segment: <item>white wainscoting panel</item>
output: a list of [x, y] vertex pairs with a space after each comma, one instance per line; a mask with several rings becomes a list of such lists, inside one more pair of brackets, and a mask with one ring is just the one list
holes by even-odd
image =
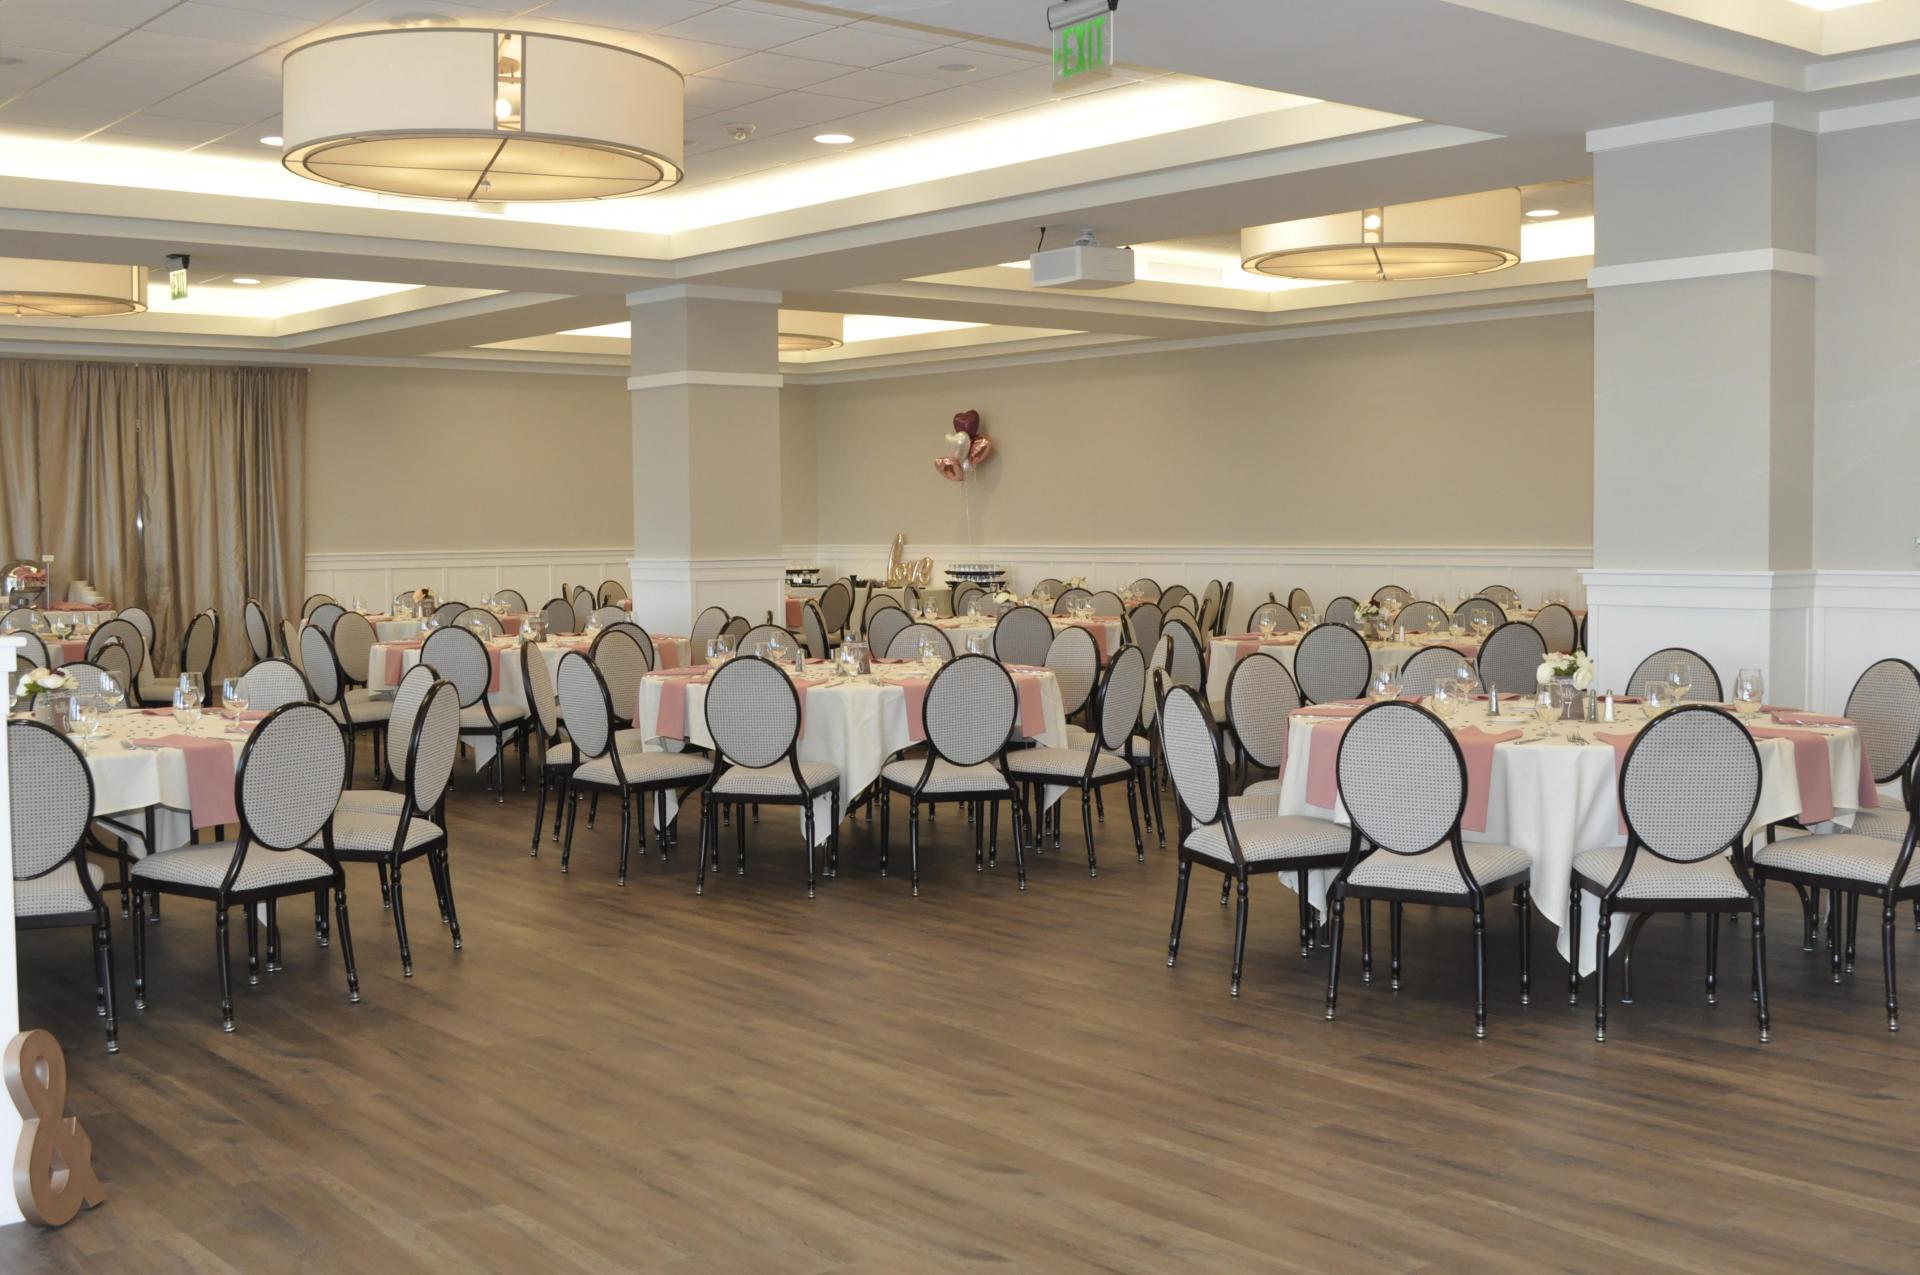
[[1920, 571], [1859, 571], [1825, 569], [1816, 573], [1810, 655], [1815, 671], [1815, 706], [1822, 711], [1840, 712], [1859, 674], [1880, 658], [1899, 657], [1920, 665]]
[[[1442, 596], [1451, 604], [1456, 595], [1497, 583], [1519, 588], [1530, 601], [1548, 589], [1564, 591], [1575, 606], [1582, 605], [1581, 571], [1592, 563], [1587, 546], [1545, 548], [1464, 546], [1259, 546], [1149, 545], [973, 546], [908, 543], [908, 558], [933, 557], [937, 583], [949, 563], [966, 561], [1006, 564], [1017, 589], [1049, 577], [1086, 576], [1092, 588], [1117, 588], [1144, 575], [1165, 586], [1180, 582], [1198, 594], [1210, 578], [1234, 581], [1233, 623], [1237, 625], [1270, 592], [1284, 600], [1293, 587], [1305, 588], [1319, 607], [1342, 593], [1364, 598], [1384, 584], [1400, 584], [1422, 597]], [[845, 572], [882, 576], [891, 548], [890, 543], [787, 546], [789, 563], [818, 566], [828, 577]]]
[[382, 553], [314, 553], [306, 556], [306, 593], [326, 592], [349, 603], [357, 594], [371, 607], [381, 607], [403, 591], [426, 587], [440, 599], [476, 602], [483, 595], [509, 586], [522, 592], [535, 609], [558, 594], [562, 583], [595, 589], [608, 578], [628, 583], [630, 546], [617, 548], [409, 551]]
[[772, 615], [778, 623], [783, 615], [784, 561], [779, 558], [712, 558], [708, 559], [632, 558], [624, 564], [632, 595], [634, 618], [655, 633], [687, 634], [696, 615], [709, 606], [719, 605], [731, 614], [744, 615], [757, 625]]
[[1717, 670], [1726, 694], [1740, 667], [1762, 668], [1770, 700], [1821, 709], [1811, 643], [1816, 620], [1815, 572], [1734, 571], [1594, 570], [1583, 572], [1589, 601], [1588, 636], [1602, 686], [1622, 688], [1639, 660], [1664, 647], [1687, 647], [1703, 655]]

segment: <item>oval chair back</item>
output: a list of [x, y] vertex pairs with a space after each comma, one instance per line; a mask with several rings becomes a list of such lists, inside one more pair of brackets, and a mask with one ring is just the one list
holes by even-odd
[[1257, 651], [1234, 666], [1226, 691], [1226, 714], [1241, 748], [1255, 766], [1279, 772], [1285, 765], [1291, 711], [1303, 705], [1302, 693], [1281, 660], [1267, 653]]
[[753, 627], [746, 616], [733, 616], [726, 619], [720, 630], [734, 645], [735, 652], [739, 651], [739, 643]]
[[830, 633], [843, 633], [851, 611], [852, 595], [850, 586], [842, 580], [835, 580], [824, 589], [818, 601], [823, 619]]
[[1445, 609], [1430, 601], [1414, 600], [1406, 603], [1395, 616], [1395, 624], [1404, 627], [1410, 637], [1430, 632], [1428, 625], [1430, 619], [1437, 621], [1436, 629], [1445, 627], [1449, 619]]
[[994, 629], [993, 642], [993, 655], [1003, 663], [1032, 666], [1043, 665], [1053, 639], [1053, 628], [1046, 614], [1033, 607], [1024, 605], [1011, 608], [1000, 617]]
[[1547, 653], [1547, 645], [1540, 632], [1524, 621], [1513, 621], [1502, 625], [1491, 633], [1482, 644], [1478, 662], [1483, 693], [1496, 688], [1503, 694], [1525, 694], [1536, 690], [1538, 670]]
[[528, 701], [544, 743], [549, 744], [557, 741], [560, 728], [560, 712], [553, 672], [548, 666], [545, 656], [532, 644], [524, 643], [519, 647], [522, 670]]
[[1291, 590], [1287, 601], [1288, 609], [1297, 616], [1303, 610], [1311, 613], [1313, 606], [1311, 595], [1303, 588], [1296, 587]]
[[1045, 660], [1046, 667], [1054, 673], [1059, 688], [1065, 716], [1070, 720], [1086, 706], [1092, 694], [1099, 672], [1098, 648], [1091, 632], [1078, 626], [1066, 626], [1054, 635]]
[[125, 647], [115, 642], [100, 648], [89, 661], [116, 678], [130, 706], [137, 701], [132, 659]]
[[1128, 640], [1146, 650], [1152, 650], [1159, 644], [1165, 614], [1157, 602], [1143, 602], [1126, 613], [1127, 625], [1130, 632]]
[[[389, 739], [398, 743], [400, 751], [398, 761], [393, 763], [395, 776], [405, 784], [412, 763], [408, 747], [415, 718], [429, 689], [437, 685], [448, 685], [425, 662], [408, 669], [395, 690], [388, 723]], [[458, 710], [455, 704], [455, 730], [458, 730]], [[453, 699], [457, 693], [450, 690], [449, 699]]]
[[802, 634], [810, 656], [820, 659], [827, 659], [832, 654], [832, 645], [827, 625], [817, 602], [808, 598], [802, 605]]
[[919, 656], [919, 644], [923, 638], [933, 638], [944, 662], [954, 658], [954, 651], [948, 635], [938, 627], [924, 623], [913, 623], [900, 630], [893, 638], [883, 652], [886, 659], [913, 659]]
[[1263, 618], [1271, 618], [1275, 632], [1298, 632], [1299, 624], [1286, 604], [1274, 600], [1270, 600], [1255, 607], [1249, 614], [1242, 632], [1257, 632]]
[[598, 591], [598, 602], [603, 606], [618, 606], [622, 602], [629, 599], [629, 591], [619, 580], [609, 579], [602, 582]]
[[1489, 625], [1489, 631], [1506, 622], [1505, 613], [1496, 601], [1483, 597], [1474, 597], [1460, 604], [1453, 614], [1454, 622], [1459, 623], [1465, 631], [1471, 632], [1473, 623], [1476, 618], [1483, 620]]
[[453, 624], [472, 630], [476, 624], [485, 630], [487, 637], [499, 637], [505, 635], [505, 626], [499, 617], [489, 610], [477, 607], [465, 607], [454, 617]]
[[[1213, 721], [1201, 695], [1191, 687], [1169, 686], [1157, 706], [1156, 729], [1175, 793], [1193, 826], [1208, 826], [1220, 820], [1226, 812], [1227, 772]], [[1228, 844], [1238, 856], [1237, 839], [1228, 837]]]
[[1323, 618], [1323, 623], [1351, 626], [1355, 623], [1358, 606], [1357, 600], [1349, 596], [1341, 595], [1328, 602]]
[[425, 815], [439, 806], [447, 790], [458, 751], [460, 716], [457, 691], [445, 680], [435, 680], [428, 686], [418, 709], [412, 716], [410, 726], [403, 728], [407, 739], [406, 784], [412, 811]]
[[340, 700], [343, 687], [336, 656], [330, 640], [318, 625], [308, 624], [300, 632], [301, 668], [318, 704], [335, 704]]
[[706, 644], [725, 629], [729, 621], [729, 615], [722, 607], [710, 606], [701, 611], [692, 625], [689, 638], [695, 658], [705, 658]]
[[1129, 752], [1132, 738], [1141, 721], [1146, 683], [1145, 657], [1138, 647], [1126, 646], [1110, 661], [1100, 692], [1098, 712], [1099, 722], [1098, 747], [1092, 751], [1105, 751], [1126, 756]]
[[217, 611], [207, 610], [198, 614], [190, 621], [181, 643], [181, 671], [200, 673], [203, 687], [210, 684], [213, 664], [217, 652], [220, 626]]
[[[1458, 827], [1466, 796], [1466, 771], [1460, 749], [1445, 725], [1423, 708], [1400, 700], [1373, 705], [1354, 718], [1340, 746], [1336, 769], [1340, 794], [1355, 830], [1373, 847], [1398, 855], [1421, 854], [1450, 839]], [[1472, 881], [1462, 855], [1458, 864], [1466, 881]]]
[[1648, 685], [1654, 683], [1664, 683], [1669, 665], [1680, 662], [1686, 666], [1689, 683], [1688, 700], [1721, 702], [1723, 698], [1721, 682], [1711, 663], [1696, 651], [1686, 648], [1672, 647], [1657, 651], [1642, 660], [1629, 677], [1627, 695], [1644, 696]]
[[913, 623], [908, 613], [898, 606], [890, 605], [874, 608], [868, 619], [866, 630], [870, 652], [884, 652], [890, 650], [896, 636]]
[[79, 854], [92, 821], [96, 797], [92, 775], [82, 755], [69, 738], [41, 722], [16, 719], [7, 723], [9, 781], [11, 790], [12, 874], [16, 882], [45, 877], [66, 863], [74, 863], [92, 908], [102, 906]]
[[1421, 648], [1405, 661], [1401, 670], [1401, 681], [1404, 692], [1410, 694], [1431, 695], [1435, 681], [1442, 679], [1451, 679], [1463, 657], [1451, 647], [1435, 645]]
[[[102, 651], [116, 643], [122, 648], [135, 677], [146, 665], [146, 641], [138, 628], [129, 621], [117, 618], [100, 624], [89, 639], [86, 650], [87, 660], [100, 664]], [[134, 702], [136, 687], [128, 686], [129, 703]]]
[[1850, 693], [1845, 708], [1845, 716], [1856, 723], [1876, 785], [1900, 778], [1906, 785], [1916, 756], [1920, 754], [1920, 671], [1904, 659], [1890, 658], [1878, 661], [1863, 672]]
[[336, 602], [332, 595], [324, 593], [315, 593], [307, 597], [303, 602], [301, 610], [301, 617], [303, 621], [310, 620], [315, 609], [322, 604]]
[[256, 663], [272, 658], [273, 654], [271, 628], [265, 610], [257, 600], [248, 597], [244, 608], [243, 620], [252, 660]]
[[1163, 613], [1184, 605], [1191, 611], [1192, 592], [1180, 584], [1175, 584], [1167, 587], [1161, 594], [1157, 601]]
[[576, 761], [586, 761], [605, 755], [611, 750], [614, 728], [613, 710], [604, 680], [589, 658], [578, 652], [570, 652], [561, 658], [558, 670], [558, 704], [574, 747]]
[[541, 610], [542, 619], [548, 633], [571, 633], [577, 631], [577, 621], [572, 604], [564, 598], [556, 597], [544, 604]]
[[311, 703], [287, 705], [273, 711], [255, 728], [239, 760], [235, 795], [242, 830], [221, 891], [230, 890], [250, 850], [287, 851], [306, 848], [331, 820], [346, 779], [346, 747], [337, 721], [322, 707]]
[[290, 662], [270, 657], [256, 664], [241, 677], [241, 684], [248, 701], [249, 711], [269, 711], [287, 704], [313, 700], [313, 694], [300, 670]]
[[299, 638], [299, 629], [304, 625], [297, 625], [291, 619], [283, 619], [279, 624], [281, 648], [281, 657], [294, 664], [296, 668], [300, 667], [302, 657]]
[[599, 634], [590, 649], [590, 658], [600, 673], [612, 702], [615, 719], [620, 724], [631, 725], [637, 713], [642, 680], [649, 670], [647, 654], [629, 632], [608, 630]]
[[370, 621], [364, 616], [356, 612], [346, 612], [335, 620], [330, 634], [335, 656], [349, 685], [366, 685], [370, 678], [371, 649], [375, 640], [375, 631]]
[[1094, 616], [1118, 618], [1125, 615], [1125, 605], [1118, 593], [1108, 590], [1103, 590], [1094, 593], [1089, 600]]
[[1625, 881], [1637, 849], [1644, 849], [1665, 860], [1683, 863], [1698, 862], [1733, 847], [1735, 872], [1747, 881], [1738, 849], [1757, 805], [1762, 773], [1756, 745], [1745, 727], [1723, 710], [1706, 705], [1684, 705], [1657, 718], [1636, 736], [1621, 764], [1618, 785], [1620, 806], [1628, 831], [1628, 845], [1615, 886]]
[[1084, 588], [1075, 587], [1061, 590], [1056, 598], [1052, 607], [1052, 615], [1067, 615], [1073, 607], [1085, 603], [1090, 603], [1095, 594]]
[[1495, 584], [1488, 586], [1479, 591], [1477, 596], [1491, 600], [1503, 609], [1512, 606], [1516, 595], [1514, 590], [1508, 586]]
[[529, 609], [524, 595], [520, 590], [509, 588], [495, 590], [494, 597], [496, 602], [507, 607], [510, 611], [525, 612]]
[[324, 632], [330, 633], [334, 623], [345, 612], [345, 608], [335, 602], [325, 602], [316, 607], [312, 615], [308, 617], [308, 622], [318, 627]]
[[628, 619], [628, 611], [618, 606], [601, 606], [593, 608], [588, 614], [587, 623], [597, 622], [602, 629]]
[[782, 625], [762, 624], [750, 628], [739, 638], [735, 653], [758, 653], [756, 649], [762, 645], [770, 645], [776, 640], [783, 644], [789, 652], [804, 647], [796, 635]]
[[473, 707], [484, 702], [491, 680], [491, 667], [488, 649], [475, 634], [463, 628], [444, 628], [430, 633], [423, 644], [419, 662], [428, 666], [455, 686], [462, 708]]
[[989, 657], [969, 654], [947, 663], [931, 680], [924, 703], [923, 718], [930, 753], [957, 766], [976, 766], [1002, 755], [1012, 734], [1017, 714], [1017, 698], [1013, 680], [1002, 665]]
[[1554, 603], [1540, 609], [1531, 622], [1545, 642], [1547, 651], [1560, 654], [1569, 654], [1576, 649], [1579, 639], [1579, 626], [1571, 610], [1562, 604]]
[[1355, 699], [1364, 695], [1372, 673], [1370, 652], [1364, 640], [1349, 627], [1329, 619], [1301, 637], [1295, 651], [1293, 673], [1300, 693], [1307, 703], [1318, 703]]
[[1162, 631], [1163, 640], [1171, 644], [1171, 658], [1167, 669], [1175, 684], [1198, 688], [1204, 685], [1205, 677], [1204, 649], [1198, 630], [1187, 621], [1183, 612], [1169, 615]]
[[[624, 619], [605, 628], [603, 632], [624, 632], [631, 636], [639, 645], [647, 661], [649, 672], [658, 664], [658, 652], [651, 636], [642, 626], [629, 619]], [[704, 659], [704, 649], [691, 657], [695, 661]]]
[[[731, 659], [716, 672], [708, 685], [704, 709], [709, 734], [721, 759], [749, 769], [761, 769], [792, 757], [800, 723], [798, 695], [784, 671], [769, 661], [751, 655]], [[795, 760], [793, 767], [795, 785], [803, 792], [806, 787]]]

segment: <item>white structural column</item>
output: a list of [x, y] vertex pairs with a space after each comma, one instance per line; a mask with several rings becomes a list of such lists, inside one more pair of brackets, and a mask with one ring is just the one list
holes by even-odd
[[[0, 1047], [20, 1031], [16, 934], [11, 919], [14, 915], [11, 817], [0, 821], [0, 889], [0, 917], [10, 918], [0, 929]], [[0, 1094], [0, 1146], [10, 1154], [19, 1145], [23, 1122], [9, 1095]], [[25, 643], [21, 638], [0, 634], [0, 675], [10, 674]], [[4, 731], [0, 731], [0, 809], [11, 811], [8, 752]], [[24, 1221], [9, 1180], [6, 1190], [0, 1190], [0, 1225]], [[70, 1047], [76, 1042], [68, 1041], [62, 1044]]]
[[636, 619], [655, 631], [685, 633], [700, 610], [716, 604], [759, 623], [779, 607], [783, 580], [780, 417], [776, 322], [779, 293], [675, 284], [630, 294], [635, 557], [629, 562]]
[[1813, 416], [1816, 138], [1763, 107], [1590, 134], [1595, 160], [1595, 496], [1594, 567], [1585, 574], [1593, 645], [1604, 683], [1621, 685], [1639, 658], [1665, 645], [1696, 647], [1729, 682], [1741, 666], [1763, 668], [1771, 698], [1803, 703], [1810, 692], [1809, 633], [1813, 595]]

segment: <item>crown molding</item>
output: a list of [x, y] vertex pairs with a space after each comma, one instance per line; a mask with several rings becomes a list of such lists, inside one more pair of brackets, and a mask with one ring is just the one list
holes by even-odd
[[1816, 278], [1821, 275], [1821, 261], [1816, 255], [1791, 250], [1768, 248], [1626, 263], [1595, 267], [1588, 273], [1588, 286], [1595, 289], [1651, 283], [1763, 273], [1777, 273]]

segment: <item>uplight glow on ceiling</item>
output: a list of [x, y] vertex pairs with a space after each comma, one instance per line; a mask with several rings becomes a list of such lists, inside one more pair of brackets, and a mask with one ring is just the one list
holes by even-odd
[[[852, 345], [864, 342], [979, 327], [983, 324], [878, 315], [845, 315], [844, 320], [844, 344]], [[564, 331], [558, 335], [631, 339], [631, 325], [627, 321]]]
[[172, 300], [167, 282], [148, 282], [149, 313], [274, 319], [282, 318], [415, 289], [416, 285], [347, 280], [301, 279], [270, 285], [237, 286], [192, 284], [186, 299]]

